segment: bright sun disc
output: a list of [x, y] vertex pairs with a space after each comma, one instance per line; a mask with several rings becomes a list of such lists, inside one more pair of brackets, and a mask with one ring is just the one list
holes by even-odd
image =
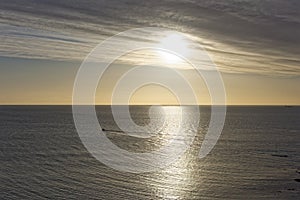
[[[168, 35], [168, 36], [162, 39], [159, 45], [160, 48], [165, 49], [171, 51], [177, 52], [179, 55], [184, 57], [185, 56], [188, 54], [188, 47], [187, 43], [181, 35], [177, 34], [171, 34], [173, 35]], [[182, 58], [171, 52], [169, 52], [161, 50], [162, 51], [159, 51], [160, 56], [167, 62], [170, 63], [177, 63], [183, 60], [182, 59]]]

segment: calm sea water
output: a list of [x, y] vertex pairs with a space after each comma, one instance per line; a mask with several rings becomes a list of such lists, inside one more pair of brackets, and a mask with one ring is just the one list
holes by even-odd
[[[201, 115], [200, 125], [197, 129], [197, 136], [191, 148], [174, 164], [160, 171], [140, 174], [133, 174], [114, 170], [106, 166], [92, 157], [82, 144], [76, 131], [72, 116], [72, 110], [70, 106], [0, 106], [0, 162], [0, 199], [150, 199], [300, 199], [300, 193], [300, 136], [300, 107], [240, 107], [236, 106], [228, 107], [227, 116], [223, 132], [217, 144], [211, 153], [203, 159], [198, 159], [198, 151], [209, 122], [210, 112], [210, 107], [200, 107]], [[169, 133], [165, 132], [156, 137], [149, 139], [137, 139], [119, 133], [111, 115], [110, 107], [98, 106], [97, 110], [100, 123], [105, 129], [117, 131], [108, 131], [107, 136], [120, 147], [131, 151], [144, 152], [159, 148]], [[131, 114], [136, 123], [141, 125], [149, 123], [148, 112], [149, 106], [136, 106], [131, 108]], [[172, 117], [168, 125], [176, 127], [176, 107], [167, 107], [168, 115]], [[186, 114], [185, 121], [193, 118], [193, 107], [185, 107]], [[190, 127], [186, 122], [185, 132], [194, 131], [196, 127]]]

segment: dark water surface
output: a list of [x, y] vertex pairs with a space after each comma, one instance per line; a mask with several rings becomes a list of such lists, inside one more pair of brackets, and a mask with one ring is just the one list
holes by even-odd
[[[210, 107], [200, 107], [201, 115], [200, 127], [196, 129], [198, 134], [190, 150], [177, 162], [163, 170], [151, 173], [135, 174], [117, 171], [106, 166], [92, 157], [84, 147], [79, 138], [74, 125], [71, 106], [0, 106], [0, 195], [0, 199], [152, 199], [300, 199], [300, 193], [300, 168], [300, 107], [268, 107], [258, 106], [240, 107], [236, 106], [228, 107], [227, 116], [223, 132], [217, 144], [211, 153], [203, 159], [198, 159], [198, 152], [209, 121]], [[108, 130], [117, 130], [106, 134], [119, 147], [132, 151], [143, 152], [159, 148], [164, 139], [164, 133], [152, 139], [137, 139], [119, 133], [111, 115], [110, 107], [100, 106], [96, 108], [101, 126]], [[131, 114], [136, 123], [141, 125], [149, 123], [148, 106], [136, 106], [131, 108]], [[167, 107], [167, 111], [171, 117], [176, 107]], [[195, 127], [189, 127], [187, 122], [185, 132], [193, 131]], [[176, 126], [176, 120], [171, 120], [169, 126]], [[186, 120], [193, 118], [193, 114], [187, 115]]]

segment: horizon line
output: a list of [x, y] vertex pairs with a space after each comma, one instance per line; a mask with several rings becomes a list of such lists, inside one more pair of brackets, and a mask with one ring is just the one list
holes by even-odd
[[300, 106], [300, 104], [224, 104], [226, 105], [220, 104], [214, 104], [216, 105], [208, 104], [186, 104], [182, 105], [178, 104], [114, 104], [116, 105], [108, 104], [79, 104], [75, 105], [71, 104], [0, 104], [0, 106]]

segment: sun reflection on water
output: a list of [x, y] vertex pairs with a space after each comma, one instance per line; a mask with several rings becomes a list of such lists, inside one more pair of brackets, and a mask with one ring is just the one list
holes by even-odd
[[[160, 171], [153, 173], [147, 174], [144, 180], [146, 185], [153, 191], [153, 198], [164, 199], [186, 199], [190, 193], [196, 186], [201, 180], [197, 180], [197, 184], [195, 178], [195, 171], [193, 170], [193, 166], [197, 158], [197, 154], [190, 153], [186, 153], [174, 163], [170, 166]], [[178, 133], [181, 137], [176, 139], [186, 139], [189, 135], [189, 131], [195, 127], [184, 127], [190, 125], [185, 121], [189, 120], [190, 115], [186, 115], [186, 108], [179, 106], [163, 106], [164, 113], [165, 117], [165, 121], [163, 130], [164, 134], [169, 135], [169, 137], [173, 137], [175, 132], [179, 130], [182, 131]], [[171, 138], [165, 138], [167, 140]]]

